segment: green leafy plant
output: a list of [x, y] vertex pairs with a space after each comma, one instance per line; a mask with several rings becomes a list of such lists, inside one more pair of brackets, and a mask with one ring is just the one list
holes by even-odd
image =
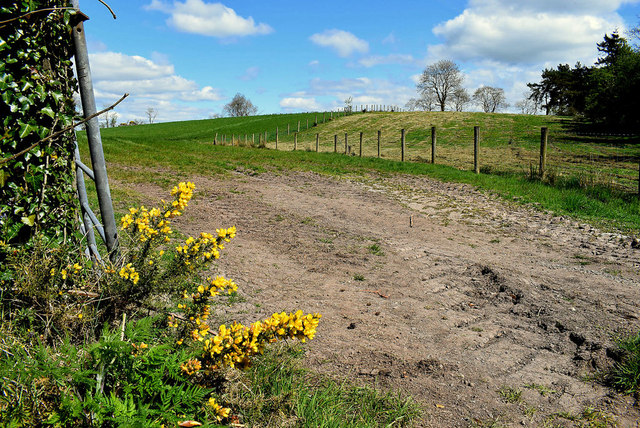
[[3, 59], [0, 63], [0, 172], [0, 233], [4, 245], [0, 246], [0, 265], [16, 246], [28, 244], [33, 236], [40, 233], [61, 239], [74, 237], [76, 228], [73, 158], [74, 148], [73, 133], [68, 133], [26, 150], [40, 140], [70, 125], [75, 114], [73, 95], [77, 88], [71, 66], [72, 41], [69, 36], [71, 13], [65, 0], [39, 0], [10, 2], [0, 7], [0, 21], [6, 22], [0, 28], [0, 49]]

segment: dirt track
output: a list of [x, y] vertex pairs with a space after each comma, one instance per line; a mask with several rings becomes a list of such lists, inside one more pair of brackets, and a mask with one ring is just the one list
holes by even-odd
[[[601, 233], [591, 227], [504, 201], [466, 186], [407, 176], [338, 179], [307, 173], [249, 175], [237, 172], [228, 178], [188, 177], [196, 183], [196, 197], [178, 227], [187, 234], [235, 225], [239, 234], [226, 250], [218, 270], [237, 281], [246, 301], [231, 308], [230, 317], [248, 323], [277, 311], [301, 309], [324, 314], [315, 340], [309, 343], [308, 365], [319, 371], [410, 394], [424, 405], [425, 415], [419, 426], [444, 427], [488, 426], [496, 420], [504, 426], [574, 426], [575, 422], [551, 415], [560, 411], [578, 414], [590, 406], [615, 416], [620, 427], [639, 427], [640, 410], [632, 397], [622, 397], [586, 377], [612, 364], [613, 335], [640, 329], [640, 250], [631, 248], [629, 237]], [[521, 401], [509, 404], [498, 391], [507, 387], [522, 391]], [[151, 201], [164, 196], [159, 188], [142, 189]]]

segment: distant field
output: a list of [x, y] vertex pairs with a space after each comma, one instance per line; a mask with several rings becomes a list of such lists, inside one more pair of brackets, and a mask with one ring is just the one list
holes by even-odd
[[[200, 174], [208, 175], [236, 169], [257, 171], [297, 169], [337, 175], [351, 174], [362, 175], [368, 172], [426, 174], [447, 181], [465, 182], [527, 202], [538, 203], [545, 208], [629, 230], [640, 230], [640, 205], [637, 199], [640, 141], [639, 137], [609, 137], [579, 136], [573, 130], [573, 124], [568, 118], [523, 115], [444, 112], [407, 112], [354, 114], [329, 121], [330, 114], [315, 113], [226, 118], [102, 129], [102, 138], [110, 175], [116, 179], [133, 183], [153, 181], [168, 185], [178, 177]], [[531, 167], [536, 168], [539, 161], [540, 129], [544, 126], [549, 128], [548, 169], [552, 185], [526, 179]], [[473, 174], [473, 126], [480, 126], [480, 175]], [[437, 128], [437, 165], [431, 165], [431, 125]], [[406, 129], [407, 162], [400, 163], [400, 129]], [[268, 133], [267, 150], [244, 147], [245, 135], [249, 145]], [[377, 159], [377, 130], [382, 132], [381, 159]], [[344, 156], [345, 133], [354, 156]], [[292, 152], [298, 121], [301, 127], [296, 152]], [[359, 132], [363, 132], [363, 158], [359, 158]], [[86, 154], [84, 133], [79, 133], [81, 150]], [[164, 171], [164, 174], [140, 174], [140, 170]], [[316, 134], [319, 134], [319, 154], [315, 153]], [[278, 151], [274, 151], [277, 126], [278, 130]], [[333, 154], [336, 134], [338, 154]], [[217, 132], [218, 146], [212, 145]], [[220, 145], [226, 135], [227, 145]], [[230, 146], [233, 137], [237, 146]]]
[[[166, 123], [107, 129], [102, 130], [105, 141], [120, 141], [124, 146], [140, 144], [158, 149], [170, 143], [176, 148], [184, 144], [212, 143], [216, 135], [221, 145], [224, 137], [228, 146], [234, 140], [236, 144], [257, 143], [267, 133], [267, 147], [275, 149], [276, 127], [278, 131], [278, 150], [293, 150], [295, 133], [299, 121], [301, 131], [298, 138], [297, 150], [315, 150], [315, 137], [319, 134], [319, 149], [323, 152], [333, 152], [335, 134], [337, 138], [337, 152], [344, 152], [346, 132], [352, 153], [359, 154], [359, 133], [363, 132], [363, 156], [377, 156], [377, 130], [381, 131], [381, 158], [400, 160], [400, 129], [406, 129], [407, 157], [409, 161], [425, 162], [431, 160], [431, 126], [437, 127], [437, 163], [463, 169], [473, 168], [473, 126], [480, 126], [480, 165], [483, 172], [502, 173], [529, 173], [531, 167], [537, 167], [539, 161], [540, 127], [549, 127], [548, 170], [553, 176], [572, 176], [584, 183], [599, 184], [632, 192], [637, 191], [638, 167], [640, 160], [640, 137], [581, 136], [575, 133], [570, 119], [561, 117], [457, 112], [408, 112], [355, 114], [329, 121], [330, 113], [314, 113], [260, 116]], [[318, 127], [312, 126], [317, 118]], [[121, 152], [114, 149], [114, 156]]]

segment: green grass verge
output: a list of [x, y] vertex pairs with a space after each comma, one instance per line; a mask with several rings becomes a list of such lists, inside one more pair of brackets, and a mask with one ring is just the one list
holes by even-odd
[[270, 347], [263, 356], [257, 359], [253, 367], [246, 374], [245, 382], [236, 384], [237, 388], [229, 392], [233, 402], [239, 406], [239, 413], [246, 419], [242, 422], [249, 425], [258, 424], [265, 426], [266, 421], [271, 421], [267, 426], [359, 427], [410, 426], [421, 414], [419, 406], [412, 400], [393, 393], [383, 393], [370, 388], [351, 385], [345, 382], [340, 383], [313, 374], [301, 367], [303, 352], [300, 347], [284, 344]]
[[616, 389], [625, 394], [631, 394], [640, 392], [640, 331], [634, 335], [621, 339], [618, 343], [618, 347], [621, 354], [621, 360], [612, 369], [609, 378], [610, 384]]
[[[504, 144], [519, 144], [519, 150], [533, 150], [539, 142], [539, 126], [547, 126], [555, 137], [555, 150], [572, 156], [568, 162], [583, 169], [598, 170], [591, 165], [578, 161], [597, 152], [608, 159], [614, 156], [631, 159], [640, 156], [640, 148], [633, 138], [614, 138], [578, 137], [570, 133], [571, 122], [564, 118], [518, 115], [491, 115], [480, 113], [394, 113], [356, 114], [331, 121], [321, 122], [322, 114], [318, 114], [319, 125], [301, 133], [300, 141], [313, 135], [312, 144], [298, 143], [298, 151], [292, 152], [292, 135], [286, 136], [287, 123], [292, 130], [299, 120], [306, 128], [306, 120], [315, 121], [315, 113], [291, 115], [274, 115], [167, 123], [103, 129], [102, 138], [110, 176], [117, 180], [130, 183], [150, 182], [166, 187], [195, 175], [211, 175], [233, 170], [242, 170], [254, 173], [299, 170], [339, 176], [350, 175], [366, 175], [372, 173], [425, 175], [444, 181], [467, 183], [510, 199], [537, 204], [542, 208], [612, 229], [616, 228], [631, 233], [640, 232], [640, 204], [636, 196], [630, 192], [600, 181], [592, 176], [559, 174], [550, 166], [550, 184], [528, 179], [523, 167], [496, 167], [483, 162], [483, 169], [487, 174], [473, 174], [465, 164], [457, 163], [455, 154], [468, 151], [468, 144], [459, 141], [463, 132], [474, 124], [481, 124], [483, 131], [482, 144], [486, 151], [495, 148], [505, 152]], [[425, 145], [431, 123], [440, 126], [438, 141], [439, 147], [449, 150], [453, 160], [451, 165], [433, 165], [422, 162], [400, 162], [393, 160], [393, 153], [383, 151], [380, 160], [374, 151], [362, 157], [333, 153], [333, 134], [339, 134], [338, 151], [344, 150], [344, 132], [351, 132], [350, 145], [356, 144], [355, 133], [360, 130], [369, 134], [380, 128], [387, 134], [392, 127], [407, 126], [410, 146], [415, 150], [420, 144]], [[215, 132], [240, 135], [263, 132], [270, 128], [271, 139], [275, 138], [275, 127], [280, 129], [280, 151], [245, 147], [212, 145]], [[321, 133], [320, 153], [315, 153], [315, 132]], [[79, 132], [80, 147], [86, 153], [85, 135]], [[628, 181], [629, 172], [617, 173]], [[413, 160], [426, 159], [426, 155], [413, 156]], [[610, 169], [610, 165], [603, 162], [601, 170]], [[117, 205], [119, 195], [117, 189], [114, 196]], [[153, 171], [158, 173], [148, 174], [140, 171]]]

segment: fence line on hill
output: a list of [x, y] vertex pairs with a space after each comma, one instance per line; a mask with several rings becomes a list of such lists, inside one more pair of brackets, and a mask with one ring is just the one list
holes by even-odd
[[[339, 134], [313, 133], [310, 141], [302, 141], [307, 132], [294, 130], [292, 139], [281, 138], [278, 127], [273, 135], [266, 131], [258, 134], [258, 147], [274, 147], [278, 150], [298, 150], [341, 153], [346, 155], [383, 158], [394, 160], [449, 165], [464, 169], [468, 168], [477, 174], [484, 173], [520, 172], [532, 178], [543, 178], [553, 183], [561, 177], [574, 177], [582, 185], [598, 184], [640, 193], [640, 155], [621, 154], [617, 151], [609, 154], [593, 154], [576, 156], [579, 161], [571, 160], [566, 162], [561, 159], [570, 155], [564, 147], [563, 136], [551, 137], [547, 127], [539, 128], [539, 147], [534, 149], [534, 130], [527, 131], [528, 144], [513, 144], [510, 138], [506, 145], [483, 145], [483, 129], [478, 125], [467, 131], [456, 130], [453, 139], [448, 129], [430, 126], [424, 135], [416, 137], [417, 130], [400, 129], [390, 137], [378, 129], [373, 133], [357, 132], [358, 146], [351, 146], [348, 131], [344, 135], [344, 148], [338, 149]], [[231, 139], [225, 134], [215, 136], [213, 144], [227, 144], [256, 146], [256, 133], [240, 135], [231, 134]], [[469, 150], [460, 150], [460, 141], [469, 141]], [[371, 146], [375, 144], [375, 154], [370, 153]]]

